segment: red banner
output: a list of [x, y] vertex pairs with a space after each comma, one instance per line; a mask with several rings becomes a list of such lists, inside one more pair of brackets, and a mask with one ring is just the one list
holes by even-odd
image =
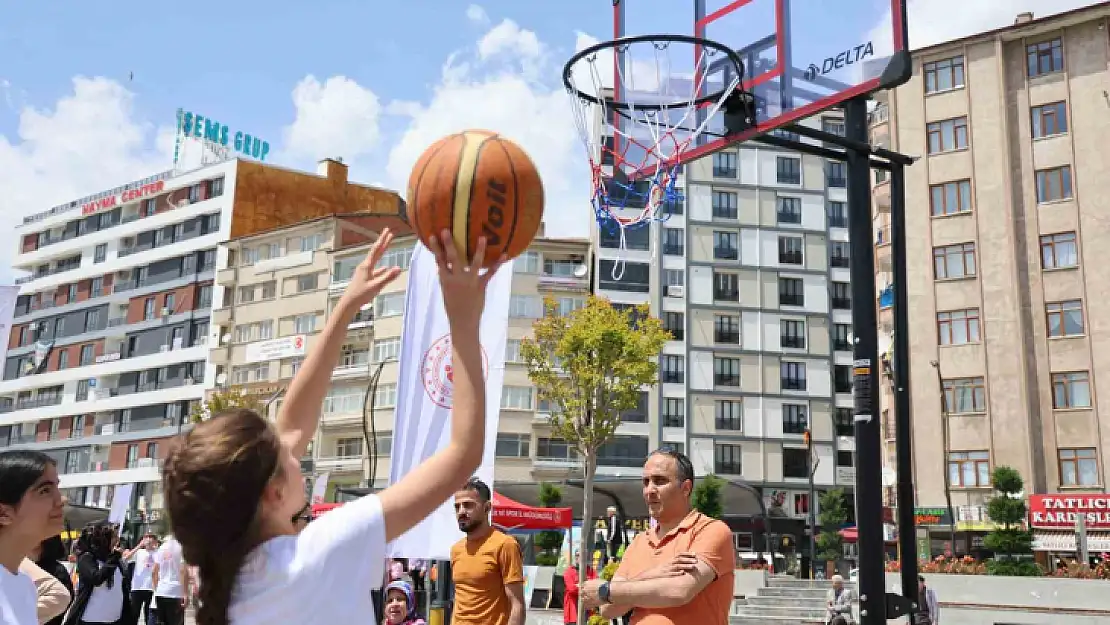
[[1110, 530], [1110, 495], [1102, 494], [1083, 495], [1049, 494], [1036, 494], [1029, 497], [1029, 513], [1030, 525], [1035, 528], [1048, 529], [1075, 529], [1077, 516], [1085, 515], [1087, 530]]

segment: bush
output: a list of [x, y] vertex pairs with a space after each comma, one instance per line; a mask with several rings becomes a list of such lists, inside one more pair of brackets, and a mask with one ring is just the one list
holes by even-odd
[[559, 556], [555, 553], [543, 552], [536, 555], [535, 561], [538, 566], [557, 566], [559, 562]]

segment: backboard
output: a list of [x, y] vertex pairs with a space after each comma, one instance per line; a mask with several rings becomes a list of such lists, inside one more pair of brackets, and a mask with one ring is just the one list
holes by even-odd
[[[856, 97], [905, 83], [911, 72], [906, 37], [906, 0], [645, 0], [612, 0], [614, 39], [645, 34], [681, 33], [727, 45], [744, 61], [738, 89], [755, 96], [755, 122], [740, 128], [731, 122], [726, 127], [724, 110], [703, 104], [698, 109], [698, 118], [683, 124], [689, 130], [705, 130], [681, 156], [683, 163], [798, 121]], [[631, 59], [618, 48], [614, 60], [614, 93], [617, 100], [649, 100], [660, 91], [660, 80], [665, 81], [667, 93], [682, 93], [682, 88], [693, 89], [699, 94], [734, 82], [733, 64], [721, 54], [707, 64], [669, 58], [669, 65], [651, 85], [630, 85], [643, 59]], [[708, 65], [709, 76], [700, 75]], [[638, 172], [626, 172], [637, 178]]]

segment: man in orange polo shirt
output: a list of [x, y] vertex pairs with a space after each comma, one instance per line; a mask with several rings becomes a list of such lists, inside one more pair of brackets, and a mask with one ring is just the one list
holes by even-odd
[[610, 619], [619, 618], [631, 611], [630, 625], [726, 625], [734, 591], [735, 550], [731, 531], [725, 523], [708, 517], [692, 509], [690, 501], [694, 477], [692, 462], [683, 454], [666, 448], [652, 453], [643, 467], [643, 495], [650, 513], [657, 522], [656, 527], [637, 535], [627, 549], [612, 582], [592, 579], [581, 586], [580, 598], [589, 607], [600, 606], [601, 615]]

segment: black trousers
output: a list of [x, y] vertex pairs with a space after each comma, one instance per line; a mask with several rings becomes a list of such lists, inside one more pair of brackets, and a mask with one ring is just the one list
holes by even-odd
[[[153, 601], [153, 590], [133, 590], [131, 593], [131, 607], [132, 622], [144, 625], [156, 625], [154, 620], [152, 603]], [[142, 615], [140, 621], [140, 612]]]
[[155, 597], [157, 617], [157, 623], [160, 625], [184, 625], [184, 621], [185, 611], [180, 598], [164, 597]]

